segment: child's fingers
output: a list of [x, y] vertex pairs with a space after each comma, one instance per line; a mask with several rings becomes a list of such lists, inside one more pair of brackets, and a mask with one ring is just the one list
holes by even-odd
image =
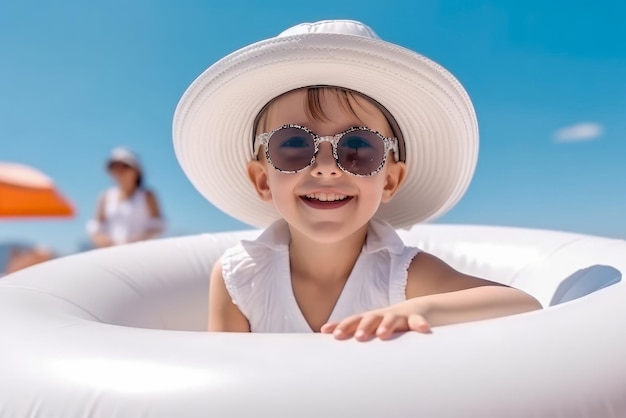
[[368, 314], [363, 316], [358, 324], [357, 328], [354, 335], [355, 338], [360, 341], [366, 341], [374, 337], [377, 329], [383, 317], [378, 314]]
[[410, 314], [408, 318], [408, 325], [409, 329], [417, 332], [424, 333], [430, 333], [431, 329], [429, 324], [423, 316], [416, 314]]
[[361, 320], [362, 316], [360, 315], [354, 315], [343, 320], [337, 325], [333, 331], [335, 338], [340, 340], [349, 338], [353, 336]]
[[399, 315], [391, 313], [387, 313], [382, 319], [376, 331], [376, 336], [381, 339], [390, 339], [394, 332], [405, 331], [408, 329], [406, 320], [404, 316]]
[[320, 332], [326, 334], [331, 333], [334, 331], [338, 324], [337, 322], [329, 322], [325, 324], [320, 328]]
[[341, 340], [348, 339], [353, 336], [360, 341], [366, 341], [371, 339], [377, 337], [383, 340], [391, 338], [395, 332], [400, 332], [413, 331], [423, 333], [431, 333], [431, 327], [423, 316], [414, 313], [407, 316], [403, 314], [398, 314], [391, 312], [384, 312], [375, 311], [373, 312], [359, 315], [355, 315], [347, 318], [338, 323], [334, 322], [330, 322], [322, 326], [320, 330], [323, 333], [332, 333], [336, 339]]

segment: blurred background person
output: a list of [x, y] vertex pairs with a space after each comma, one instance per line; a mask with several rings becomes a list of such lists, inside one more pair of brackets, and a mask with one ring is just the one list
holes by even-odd
[[51, 250], [44, 246], [34, 246], [23, 244], [14, 243], [10, 244], [5, 243], [0, 245], [0, 277], [39, 263], [53, 259], [55, 256]]
[[[58, 188], [54, 181], [40, 170], [28, 165], [16, 162], [0, 161], [0, 221], [11, 224], [36, 219], [64, 219], [73, 218], [75, 214], [75, 209], [72, 203]], [[56, 256], [54, 252], [46, 246], [33, 244], [28, 242], [21, 238], [0, 242], [0, 277], [33, 265], [50, 260]]]
[[113, 149], [106, 163], [106, 170], [116, 184], [99, 195], [94, 219], [90, 220], [87, 225], [87, 229], [92, 245], [97, 248], [146, 240], [160, 236], [164, 230], [165, 224], [158, 201], [153, 191], [146, 188], [144, 184], [144, 172], [137, 155], [127, 148], [120, 147]]

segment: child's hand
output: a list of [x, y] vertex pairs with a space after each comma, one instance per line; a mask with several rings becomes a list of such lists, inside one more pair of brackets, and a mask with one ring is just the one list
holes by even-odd
[[336, 339], [347, 339], [353, 336], [360, 341], [366, 341], [371, 339], [377, 337], [383, 340], [388, 339], [396, 332], [401, 332], [414, 331], [424, 333], [431, 333], [430, 325], [411, 300], [388, 307], [370, 311], [360, 314], [351, 316], [338, 323], [328, 323], [322, 326], [320, 332], [328, 334], [332, 333]]

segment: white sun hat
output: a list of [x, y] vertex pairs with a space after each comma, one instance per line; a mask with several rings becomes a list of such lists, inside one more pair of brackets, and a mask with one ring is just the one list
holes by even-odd
[[231, 53], [208, 68], [191, 84], [178, 103], [173, 120], [173, 137], [175, 153], [183, 170], [195, 187], [215, 206], [231, 216], [256, 227], [265, 227], [280, 217], [272, 204], [261, 200], [247, 176], [246, 163], [253, 159], [253, 124], [258, 113], [271, 99], [294, 89], [310, 86], [329, 85], [355, 90], [377, 101], [394, 117], [404, 140], [407, 172], [405, 181], [391, 201], [380, 205], [375, 217], [386, 221], [396, 228], [408, 227], [418, 222], [433, 220], [451, 209], [467, 190], [475, 169], [478, 153], [478, 130], [475, 112], [467, 93], [458, 80], [440, 65], [413, 51], [382, 40], [367, 26], [360, 22], [347, 20], [331, 20], [296, 25], [275, 37], [255, 43]]
[[142, 168], [139, 159], [138, 155], [128, 148], [124, 147], [115, 147], [111, 152], [106, 161], [106, 168], [108, 169], [113, 163], [118, 162], [125, 164], [135, 169], [140, 172], [142, 172]]

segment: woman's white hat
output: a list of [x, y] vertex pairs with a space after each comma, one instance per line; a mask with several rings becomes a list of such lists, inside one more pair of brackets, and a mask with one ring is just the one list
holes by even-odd
[[135, 169], [139, 172], [142, 172], [142, 168], [140, 163], [139, 158], [136, 153], [127, 148], [123, 147], [115, 147], [111, 152], [107, 159], [106, 164], [107, 170], [112, 163], [119, 162], [127, 165]]
[[260, 110], [272, 99], [286, 92], [306, 86], [327, 85], [352, 89], [372, 98], [386, 108], [395, 119], [405, 141], [407, 178], [392, 200], [379, 208], [375, 216], [399, 228], [434, 219], [451, 209], [464, 194], [474, 173], [478, 152], [478, 130], [475, 112], [467, 93], [457, 79], [437, 63], [413, 51], [382, 40], [367, 25], [347, 19], [298, 24], [273, 38], [258, 42], [231, 53], [208, 68], [187, 89], [177, 106], [173, 122], [173, 138], [176, 155], [184, 171], [194, 186], [215, 206], [233, 217], [257, 227], [265, 227], [280, 217], [270, 203], [261, 201], [247, 176], [246, 163], [253, 159], [253, 123]]

